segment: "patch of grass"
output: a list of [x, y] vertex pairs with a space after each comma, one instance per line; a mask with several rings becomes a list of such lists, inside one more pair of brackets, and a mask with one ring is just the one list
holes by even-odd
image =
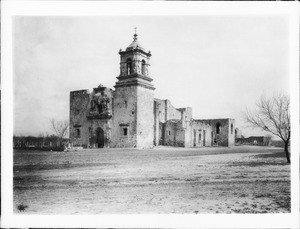
[[272, 162], [256, 161], [252, 161], [248, 162], [234, 162], [228, 165], [228, 166], [232, 167], [237, 166], [256, 167], [267, 166], [275, 166], [279, 165], [283, 166], [287, 165], [286, 163], [278, 162]]
[[263, 154], [256, 155], [253, 157], [258, 158], [284, 158], [286, 157], [284, 151], [280, 152], [275, 152], [273, 153]]
[[285, 196], [287, 197], [277, 198], [273, 201], [281, 208], [287, 209], [290, 213], [291, 209], [291, 200], [290, 196]]
[[24, 165], [14, 165], [14, 172], [18, 171], [19, 172], [27, 172], [44, 170], [48, 170], [65, 169], [73, 168], [88, 167], [107, 166], [114, 165], [114, 163], [82, 163], [78, 164], [67, 161], [67, 162], [60, 163], [44, 164], [38, 163], [40, 164]]
[[18, 206], [17, 204], [17, 208], [19, 212], [24, 212], [28, 207], [28, 206], [23, 204], [19, 204]]
[[273, 196], [271, 194], [267, 193], [263, 194], [255, 194], [255, 197], [258, 198], [270, 198]]

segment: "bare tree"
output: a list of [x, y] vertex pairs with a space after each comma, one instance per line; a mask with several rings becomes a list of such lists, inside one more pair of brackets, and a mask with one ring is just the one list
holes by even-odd
[[291, 130], [290, 121], [290, 101], [289, 96], [282, 93], [273, 96], [269, 98], [262, 96], [256, 104], [257, 110], [252, 111], [247, 110], [245, 114], [245, 120], [253, 126], [258, 127], [270, 133], [279, 137], [284, 143], [285, 147], [284, 148], [286, 157], [289, 164], [290, 162], [290, 154], [288, 148], [289, 143], [290, 139], [290, 128]]
[[51, 127], [53, 131], [54, 131], [56, 135], [59, 139], [60, 143], [60, 145], [62, 145], [63, 139], [67, 135], [69, 127], [69, 122], [67, 120], [63, 121], [59, 121], [52, 118], [50, 121]]

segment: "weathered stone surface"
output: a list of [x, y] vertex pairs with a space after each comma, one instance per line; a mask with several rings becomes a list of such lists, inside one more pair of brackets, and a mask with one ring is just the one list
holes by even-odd
[[73, 146], [80, 146], [92, 148], [101, 147], [116, 147], [123, 148], [125, 147], [150, 148], [156, 145], [163, 145], [185, 147], [222, 146], [233, 146], [235, 137], [235, 123], [234, 119], [222, 119], [194, 120], [192, 117], [192, 108], [175, 108], [169, 100], [154, 99], [153, 92], [155, 88], [152, 84], [152, 79], [149, 72], [151, 54], [141, 47], [137, 40], [137, 35], [135, 35], [134, 40], [125, 51], [120, 50], [120, 74], [117, 78], [118, 80], [115, 85], [115, 90], [100, 85], [90, 93], [86, 90], [82, 90], [70, 92], [70, 141]]
[[[202, 122], [203, 122], [211, 126], [212, 127], [213, 135], [213, 144], [219, 146], [234, 146], [235, 132], [235, 120], [233, 119], [209, 119], [207, 120], [196, 120]], [[217, 131], [218, 127], [219, 125], [219, 132]]]

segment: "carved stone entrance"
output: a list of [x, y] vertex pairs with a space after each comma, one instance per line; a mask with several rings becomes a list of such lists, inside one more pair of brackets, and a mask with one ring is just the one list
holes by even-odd
[[98, 148], [102, 148], [104, 147], [104, 143], [105, 139], [104, 132], [102, 128], [98, 127], [96, 131], [96, 144]]

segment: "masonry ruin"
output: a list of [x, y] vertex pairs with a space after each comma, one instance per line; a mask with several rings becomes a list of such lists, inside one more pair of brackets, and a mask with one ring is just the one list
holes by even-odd
[[173, 107], [170, 101], [154, 98], [154, 88], [150, 74], [150, 63], [151, 53], [140, 46], [137, 37], [135, 33], [133, 41], [125, 50], [119, 50], [120, 60], [120, 74], [113, 90], [102, 85], [95, 88], [90, 92], [87, 90], [79, 90], [70, 92], [70, 141], [72, 146], [78, 146], [86, 148], [108, 148], [112, 147], [123, 148], [149, 148], [160, 145], [170, 146], [185, 147], [222, 146], [233, 146], [235, 137], [235, 120], [230, 118], [226, 119], [212, 119], [204, 120], [192, 118], [192, 108], [177, 108]]

